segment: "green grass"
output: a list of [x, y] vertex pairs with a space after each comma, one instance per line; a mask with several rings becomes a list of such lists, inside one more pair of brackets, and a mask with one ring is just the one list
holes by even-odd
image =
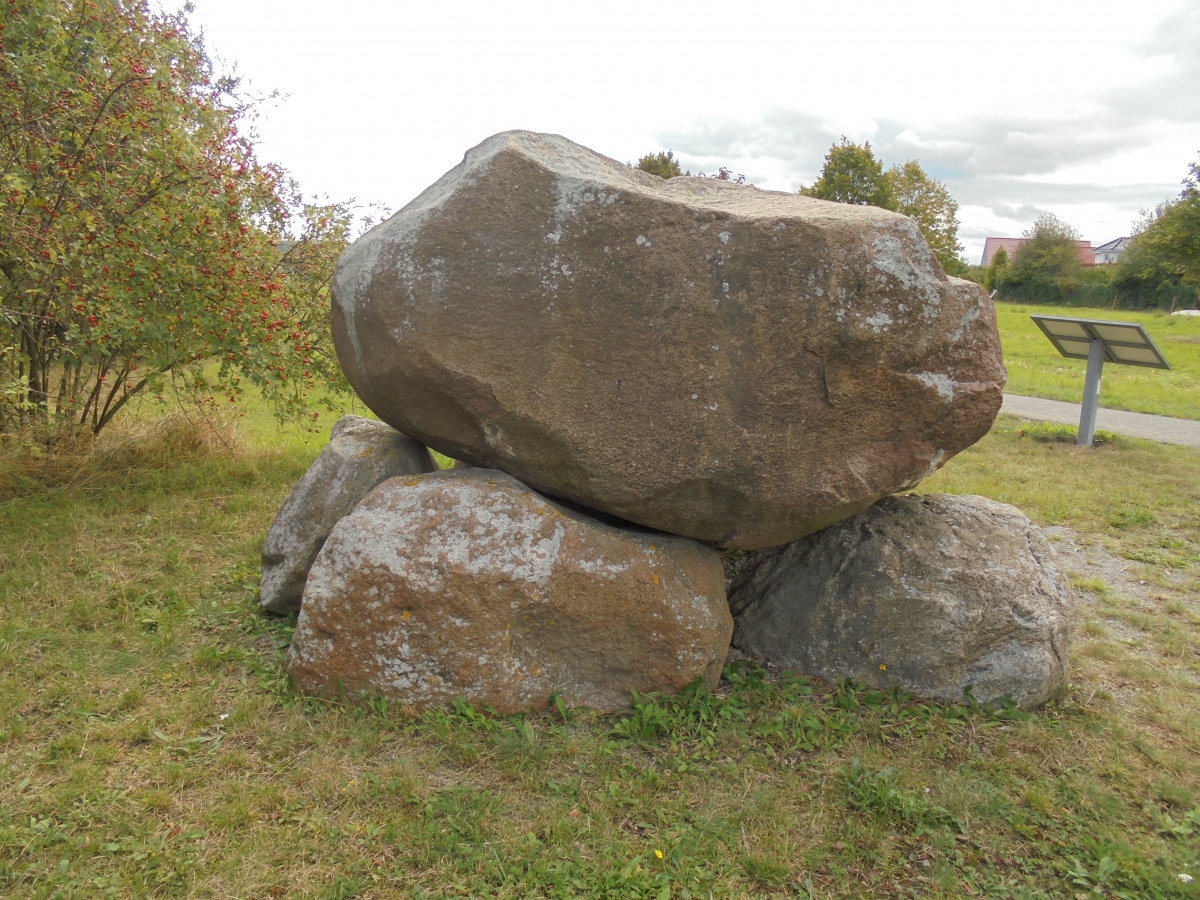
[[642, 697], [628, 716], [600, 717], [578, 710], [499, 720], [465, 708], [416, 716], [380, 703], [359, 709], [308, 700], [290, 691], [282, 664], [291, 624], [261, 616], [256, 609], [259, 546], [277, 507], [326, 437], [273, 428], [253, 414], [239, 424], [236, 451], [173, 435], [163, 447], [147, 429], [120, 454], [90, 457], [72, 479], [50, 478], [21, 460], [0, 465], [0, 707], [0, 895], [7, 897], [819, 897], [1196, 897], [1179, 873], [1200, 875], [1200, 717], [1195, 700], [1200, 660], [1200, 452], [1116, 438], [1089, 452], [1007, 419], [922, 488], [980, 493], [1017, 504], [1039, 521], [1069, 525], [1123, 558], [1152, 594], [1148, 607], [1097, 576], [1076, 580], [1088, 597], [1067, 700], [1034, 715], [933, 704], [736, 666], [715, 696]]
[[1161, 312], [1127, 312], [1111, 310], [1027, 306], [1009, 303], [996, 303], [997, 312], [1008, 376], [1007, 392], [1079, 403], [1082, 398], [1086, 361], [1062, 358], [1029, 317], [1033, 313], [1142, 323], [1172, 367], [1170, 371], [1111, 364], [1105, 365], [1100, 398], [1101, 406], [1140, 412], [1200, 420], [1200, 317], [1171, 316]]

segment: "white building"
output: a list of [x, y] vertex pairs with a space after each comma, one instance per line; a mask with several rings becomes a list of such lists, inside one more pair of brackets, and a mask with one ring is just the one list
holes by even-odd
[[1126, 250], [1131, 239], [1130, 237], [1120, 237], [1096, 247], [1092, 248], [1096, 264], [1110, 264], [1118, 262], [1122, 254]]

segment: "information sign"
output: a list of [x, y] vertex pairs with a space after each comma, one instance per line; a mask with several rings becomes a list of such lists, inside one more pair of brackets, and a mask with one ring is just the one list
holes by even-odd
[[1134, 323], [1040, 315], [1030, 316], [1056, 348], [1064, 357], [1088, 360], [1077, 442], [1079, 446], [1091, 447], [1093, 443], [1102, 369], [1104, 362], [1164, 369], [1172, 368], [1139, 322]]

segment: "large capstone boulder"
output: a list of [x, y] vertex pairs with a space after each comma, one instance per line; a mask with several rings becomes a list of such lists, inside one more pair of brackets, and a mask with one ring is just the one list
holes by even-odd
[[732, 627], [718, 554], [692, 540], [606, 524], [543, 498], [509, 476], [494, 470], [461, 469], [428, 476], [391, 479], [377, 488], [334, 528], [310, 573], [289, 658], [289, 670], [299, 690], [322, 697], [377, 694], [416, 708], [449, 704], [455, 697], [505, 713], [544, 708], [555, 691], [569, 704], [609, 711], [628, 706], [631, 692], [677, 691], [699, 678], [714, 687], [728, 650]]
[[339, 263], [334, 282], [333, 331], [340, 362], [356, 392], [381, 419], [456, 460], [502, 469], [540, 491], [647, 526], [738, 549], [778, 545], [824, 527], [920, 480], [988, 431], [1001, 404], [1004, 375], [993, 307], [979, 285], [946, 277], [911, 219], [881, 209], [838, 204], [704, 178], [658, 179], [554, 135], [510, 131], [490, 138], [400, 212], [353, 243]]
[[377, 485], [393, 476], [432, 472], [437, 468], [427, 448], [380, 422], [356, 416], [345, 416], [335, 424], [328, 444], [286, 498], [268, 532], [262, 550], [260, 605], [269, 612], [286, 615], [298, 610], [309, 569], [334, 526]]
[[947, 701], [963, 700], [967, 687], [979, 702], [1007, 698], [1028, 709], [1044, 702], [1064, 688], [1076, 613], [1070, 588], [1040, 530], [1014, 507], [978, 497], [944, 495], [891, 497], [837, 525], [792, 544], [751, 554], [729, 591], [736, 622], [734, 645], [778, 665], [830, 680], [850, 678], [882, 689], [896, 684], [917, 696]]

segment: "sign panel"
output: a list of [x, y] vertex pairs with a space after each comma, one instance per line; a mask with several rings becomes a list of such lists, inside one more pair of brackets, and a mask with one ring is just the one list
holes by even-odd
[[1089, 356], [1090, 346], [1093, 341], [1102, 341], [1105, 361], [1114, 363], [1166, 369], [1171, 368], [1141, 324], [1043, 315], [1030, 315], [1033, 320], [1064, 357], [1087, 360]]
[[1080, 446], [1091, 447], [1093, 442], [1103, 362], [1166, 369], [1172, 368], [1140, 324], [1134, 323], [1040, 315], [1030, 316], [1063, 357], [1088, 360], [1077, 442]]

